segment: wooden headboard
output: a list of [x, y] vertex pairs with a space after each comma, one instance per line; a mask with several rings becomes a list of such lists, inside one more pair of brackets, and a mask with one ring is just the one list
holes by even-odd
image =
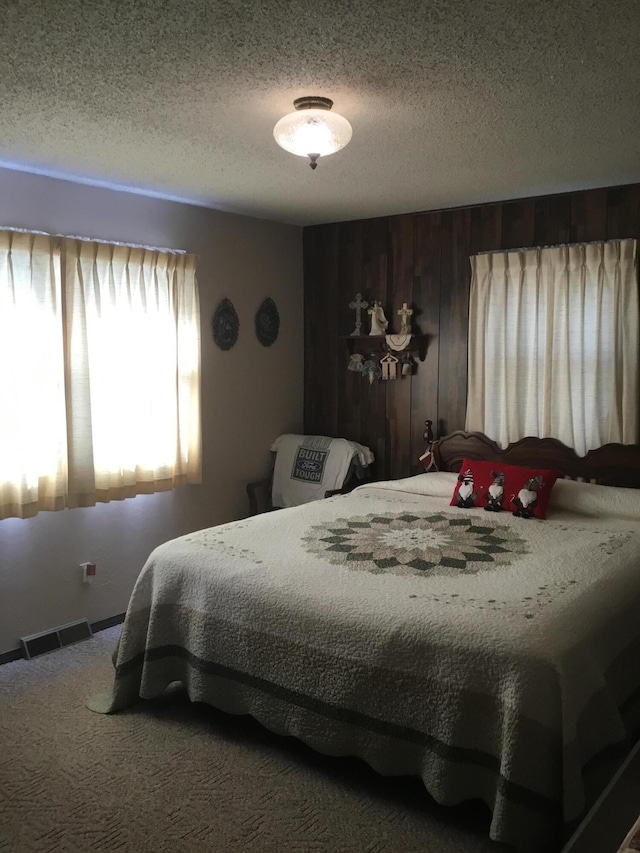
[[459, 471], [464, 458], [493, 461], [519, 465], [560, 470], [566, 476], [607, 485], [640, 488], [640, 445], [624, 445], [611, 443], [590, 451], [586, 456], [580, 457], [570, 448], [555, 439], [527, 437], [511, 444], [503, 449], [482, 433], [457, 431], [437, 440], [433, 449], [435, 461], [439, 469], [445, 471]]

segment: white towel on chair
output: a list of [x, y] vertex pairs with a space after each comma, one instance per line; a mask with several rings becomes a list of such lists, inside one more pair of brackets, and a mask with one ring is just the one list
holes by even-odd
[[321, 436], [309, 436], [290, 434], [285, 434], [278, 437], [271, 447], [271, 451], [276, 451], [272, 490], [272, 506], [277, 507], [289, 507], [324, 498], [325, 492], [334, 489], [339, 489], [343, 486], [352, 462], [363, 469], [373, 462], [374, 456], [369, 448], [352, 441]]

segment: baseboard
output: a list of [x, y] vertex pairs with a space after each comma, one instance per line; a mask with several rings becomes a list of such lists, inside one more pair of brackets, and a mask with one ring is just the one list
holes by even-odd
[[23, 658], [23, 654], [21, 648], [17, 648], [1, 654], [0, 655], [0, 665], [2, 665]]
[[[123, 622], [125, 617], [125, 613], [121, 613], [111, 617], [91, 623], [90, 627], [93, 633], [112, 627]], [[17, 648], [0, 654], [0, 665], [12, 662], [19, 659], [25, 659], [21, 648]]]
[[111, 617], [91, 623], [90, 627], [94, 633], [114, 626], [123, 623], [126, 615], [124, 612]]

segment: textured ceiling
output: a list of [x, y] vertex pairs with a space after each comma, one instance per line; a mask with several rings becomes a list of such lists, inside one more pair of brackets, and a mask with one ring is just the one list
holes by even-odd
[[[227, 210], [304, 225], [640, 181], [640, 0], [472, 0], [419, 2], [364, 0], [265, 0], [261, 2], [203, 0], [0, 0], [0, 164], [157, 193]], [[306, 161], [280, 150], [271, 136], [274, 123], [292, 108], [293, 98], [309, 94], [328, 96], [353, 126], [352, 143], [311, 170]]]

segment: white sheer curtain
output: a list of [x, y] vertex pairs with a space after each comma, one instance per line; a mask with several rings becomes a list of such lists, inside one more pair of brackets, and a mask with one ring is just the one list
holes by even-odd
[[63, 325], [60, 268], [60, 253], [51, 237], [0, 230], [0, 517], [30, 517], [42, 509], [53, 510], [65, 507], [67, 473], [63, 349]]
[[28, 517], [43, 509], [85, 506], [200, 482], [201, 462], [200, 404], [200, 327], [194, 256], [100, 243], [0, 231], [0, 518], [12, 516]]
[[639, 313], [637, 245], [635, 239], [612, 242], [477, 255], [471, 258], [472, 273], [469, 322], [468, 389], [466, 430], [480, 430], [503, 446], [528, 435], [557, 438], [580, 454], [608, 442], [635, 443], [639, 442]]
[[66, 310], [69, 354], [67, 380], [67, 404], [69, 447], [69, 506], [80, 506], [173, 488], [188, 483], [200, 482], [201, 459], [200, 452], [199, 367], [200, 358], [199, 313], [194, 257], [84, 241], [64, 240]]

